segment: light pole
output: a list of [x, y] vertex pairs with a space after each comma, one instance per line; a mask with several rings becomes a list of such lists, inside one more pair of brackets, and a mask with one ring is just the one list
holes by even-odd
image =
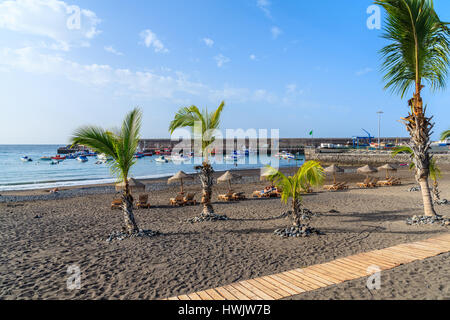
[[380, 110], [380, 111], [377, 112], [379, 120], [378, 127], [378, 149], [380, 150], [381, 131], [381, 117], [384, 112]]

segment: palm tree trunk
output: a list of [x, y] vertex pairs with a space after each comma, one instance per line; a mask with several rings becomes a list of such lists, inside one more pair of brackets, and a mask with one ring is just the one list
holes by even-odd
[[292, 202], [292, 206], [293, 214], [292, 216], [293, 224], [296, 228], [297, 227], [301, 225], [301, 217], [300, 210], [301, 204], [299, 200], [297, 199], [293, 199]]
[[203, 197], [202, 201], [203, 205], [203, 211], [202, 215], [206, 216], [214, 214], [214, 210], [211, 203], [212, 193], [213, 179], [212, 175], [214, 171], [211, 165], [207, 162], [203, 162], [199, 176], [202, 184], [203, 192]]
[[429, 173], [429, 167], [431, 159], [432, 158], [429, 153], [430, 145], [430, 133], [434, 125], [431, 122], [431, 118], [426, 118], [423, 108], [423, 102], [420, 93], [421, 86], [416, 87], [416, 93], [409, 103], [412, 112], [408, 117], [403, 119], [411, 137], [411, 148], [414, 154], [413, 161], [415, 165], [415, 176], [418, 183], [420, 184], [422, 193], [424, 208], [424, 212], [426, 216], [435, 216], [436, 214], [434, 208], [428, 181]]
[[122, 196], [122, 210], [127, 234], [131, 234], [135, 233], [139, 231], [137, 224], [136, 224], [133, 212], [133, 198], [131, 194], [129, 189], [128, 180], [126, 180], [125, 188], [124, 192]]

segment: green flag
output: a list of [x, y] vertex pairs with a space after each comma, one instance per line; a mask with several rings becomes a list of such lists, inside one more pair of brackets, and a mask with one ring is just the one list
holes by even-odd
[[313, 130], [311, 130], [309, 134], [311, 137], [313, 134]]

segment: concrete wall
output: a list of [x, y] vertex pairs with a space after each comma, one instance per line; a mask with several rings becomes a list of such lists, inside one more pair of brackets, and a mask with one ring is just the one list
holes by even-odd
[[[329, 153], [319, 153], [312, 150], [305, 149], [305, 156], [307, 160], [314, 160], [319, 161], [325, 164], [333, 164], [351, 165], [360, 166], [368, 164], [375, 165], [382, 165], [388, 163], [394, 164], [405, 163], [409, 163], [410, 159], [409, 155], [397, 155], [394, 159], [389, 152], [378, 153], [360, 152], [336, 153], [331, 154]], [[450, 154], [434, 154], [433, 156], [436, 160], [438, 164], [450, 164]]]

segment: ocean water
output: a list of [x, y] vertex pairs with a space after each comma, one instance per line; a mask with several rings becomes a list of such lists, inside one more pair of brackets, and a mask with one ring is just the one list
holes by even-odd
[[[105, 183], [111, 183], [116, 180], [111, 174], [108, 164], [95, 164], [97, 157], [88, 157], [88, 162], [82, 163], [74, 159], [62, 161], [57, 165], [51, 165], [47, 162], [38, 160], [44, 156], [55, 156], [60, 145], [0, 145], [0, 191], [22, 190], [37, 189]], [[155, 162], [156, 156], [138, 159], [132, 169], [131, 176], [138, 179], [168, 177], [181, 170], [187, 173], [195, 173], [194, 165], [194, 159], [188, 162], [180, 163], [161, 163]], [[215, 171], [222, 171], [240, 169], [251, 169], [264, 167], [268, 161], [272, 161], [271, 165], [284, 167], [301, 165], [303, 161], [285, 160], [279, 160], [273, 157], [259, 157], [255, 155], [241, 158], [236, 164], [232, 161], [227, 161], [222, 158], [213, 165]], [[21, 156], [28, 156], [34, 160], [31, 162], [21, 162]]]

